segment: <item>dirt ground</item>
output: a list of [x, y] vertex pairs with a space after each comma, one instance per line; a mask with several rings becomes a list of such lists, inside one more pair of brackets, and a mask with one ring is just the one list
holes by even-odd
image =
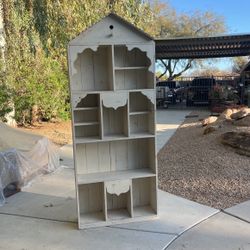
[[33, 126], [27, 127], [19, 127], [19, 129], [30, 132], [45, 136], [47, 137], [57, 145], [62, 146], [66, 144], [72, 143], [71, 121], [66, 121], [64, 122], [58, 122], [52, 123], [44, 122], [38, 123]]
[[210, 113], [197, 111], [198, 118], [187, 118], [167, 144], [162, 149], [158, 155], [159, 183], [160, 188], [166, 191], [206, 205], [221, 209], [227, 208], [244, 201], [250, 199], [250, 157], [237, 154], [233, 148], [221, 144], [219, 137], [221, 133], [235, 130], [239, 131], [249, 131], [249, 128], [237, 128], [229, 124], [223, 127], [217, 131], [210, 134], [204, 135], [199, 119], [207, 117]]

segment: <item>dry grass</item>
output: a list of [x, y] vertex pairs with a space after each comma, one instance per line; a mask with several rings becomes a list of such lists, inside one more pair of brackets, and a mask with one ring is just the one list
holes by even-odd
[[72, 143], [72, 138], [71, 121], [67, 121], [65, 122], [55, 122], [57, 123], [44, 122], [38, 123], [33, 126], [27, 127], [19, 127], [19, 129], [23, 130], [37, 134], [45, 136], [48, 138], [58, 146], [62, 146], [66, 144]]
[[207, 135], [203, 135], [203, 128], [199, 119], [209, 116], [207, 112], [198, 111], [199, 118], [187, 118], [174, 135], [158, 154], [159, 182], [160, 188], [166, 191], [186, 198], [206, 205], [221, 209], [227, 208], [244, 201], [250, 199], [250, 157], [239, 155], [232, 148], [225, 146], [220, 143], [219, 137], [221, 133], [235, 130], [239, 131], [249, 131], [249, 128], [237, 128], [231, 124], [227, 124], [217, 131]]

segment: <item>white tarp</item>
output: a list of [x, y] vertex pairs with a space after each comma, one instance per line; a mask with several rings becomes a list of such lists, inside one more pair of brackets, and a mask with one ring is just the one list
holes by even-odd
[[3, 191], [6, 186], [12, 183], [16, 184], [20, 187], [24, 186], [36, 176], [44, 173], [48, 173], [54, 171], [59, 165], [59, 159], [58, 148], [49, 140], [45, 137], [26, 132], [21, 131], [17, 129], [10, 127], [5, 124], [0, 122], [0, 205], [5, 202]]

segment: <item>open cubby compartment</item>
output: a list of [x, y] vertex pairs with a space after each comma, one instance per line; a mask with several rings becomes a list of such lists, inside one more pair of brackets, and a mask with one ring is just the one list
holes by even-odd
[[115, 89], [118, 90], [142, 89], [153, 89], [154, 87], [154, 73], [150, 71], [146, 68], [123, 68], [125, 69], [120, 68], [119, 69], [115, 69]]
[[76, 125], [79, 124], [88, 124], [86, 123], [92, 124], [90, 123], [95, 124], [99, 123], [99, 109], [97, 108], [91, 108], [87, 109], [79, 110], [74, 110], [74, 122]]
[[119, 220], [132, 217], [132, 195], [131, 180], [119, 180], [117, 181], [111, 181], [105, 182], [105, 186], [107, 205], [107, 219], [110, 220]]
[[116, 68], [125, 67], [149, 67], [151, 63], [149, 58], [147, 57], [146, 52], [141, 51], [139, 48], [133, 48], [132, 50], [128, 50], [127, 46], [123, 45], [115, 45], [114, 48], [114, 63]]
[[71, 80], [71, 89], [74, 93], [74, 91], [98, 91], [113, 90], [113, 73], [112, 50], [112, 46], [103, 45], [98, 47], [95, 51], [90, 48], [84, 47], [82, 48], [83, 52], [79, 53], [77, 58], [74, 64], [75, 71], [76, 73], [72, 75]]
[[155, 134], [154, 115], [154, 113], [150, 112], [152, 113], [144, 113], [130, 115], [130, 135], [133, 136], [140, 135], [153, 134], [151, 135]]
[[86, 94], [82, 99], [80, 96], [79, 100], [80, 99], [77, 104], [75, 108], [75, 110], [82, 110], [95, 109], [99, 108], [100, 98], [99, 94]]
[[143, 138], [141, 139], [137, 139], [121, 140], [105, 142], [78, 144], [76, 146], [75, 156], [76, 160], [76, 167], [78, 175], [78, 183], [96, 182], [110, 179], [114, 180], [126, 178], [131, 178], [135, 175], [140, 176], [153, 176], [156, 172], [156, 166], [155, 142], [155, 138]]
[[155, 134], [155, 123], [154, 104], [153, 99], [154, 101], [154, 93], [148, 90], [147, 92], [142, 92], [138, 91], [129, 93], [129, 106], [130, 112], [129, 110], [130, 118], [129, 117], [130, 124], [130, 135], [141, 134]]
[[128, 110], [127, 105], [126, 105], [122, 107], [118, 107], [117, 109], [111, 107], [107, 107], [103, 106], [103, 124], [104, 138], [107, 137], [121, 137], [128, 136]]
[[104, 183], [101, 182], [99, 183], [86, 184], [78, 185], [78, 194], [79, 204], [78, 202], [79, 210], [79, 227], [85, 227], [89, 224], [97, 223], [105, 220], [105, 203], [104, 198], [105, 194], [104, 189]]
[[147, 177], [145, 178], [140, 178], [134, 179], [132, 180], [133, 204], [133, 213], [134, 217], [139, 217], [148, 216], [153, 214], [157, 214], [157, 192], [156, 177]]
[[91, 122], [87, 123], [82, 123], [82, 125], [74, 125], [75, 137], [77, 139], [82, 139], [87, 141], [90, 140], [96, 139], [96, 140], [100, 139], [100, 124], [97, 122]]
[[137, 112], [141, 112], [150, 111], [148, 112], [154, 111], [154, 102], [152, 101], [155, 96], [155, 93], [151, 92], [151, 91], [146, 94], [142, 92], [138, 91], [134, 92], [130, 92], [129, 95], [129, 111], [130, 113]]

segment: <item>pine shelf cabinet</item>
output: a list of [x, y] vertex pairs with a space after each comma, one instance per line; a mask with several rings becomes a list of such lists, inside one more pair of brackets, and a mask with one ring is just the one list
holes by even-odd
[[110, 14], [72, 40], [68, 47], [68, 58], [71, 100], [73, 140], [78, 220], [79, 229], [125, 223], [155, 218], [157, 214], [157, 168], [155, 140], [155, 77], [154, 73], [155, 53], [155, 45], [152, 38], [115, 14]]

